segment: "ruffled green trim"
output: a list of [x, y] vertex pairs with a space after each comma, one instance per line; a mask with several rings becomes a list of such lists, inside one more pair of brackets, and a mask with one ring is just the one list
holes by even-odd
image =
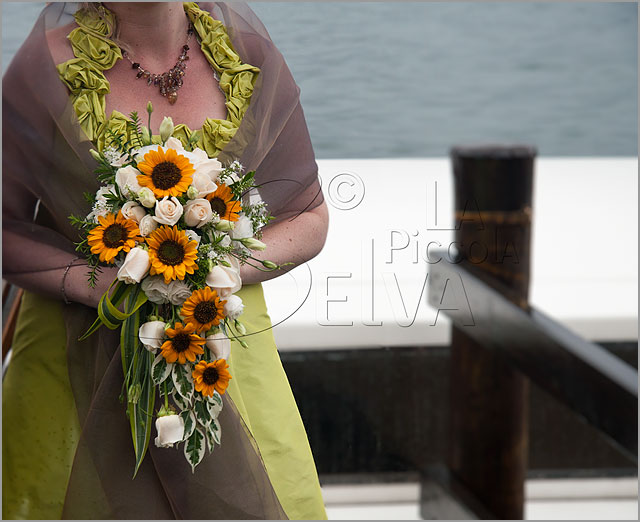
[[[81, 126], [91, 141], [95, 142], [98, 150], [102, 150], [107, 142], [107, 129], [126, 132], [126, 116], [115, 110], [108, 119], [105, 114], [105, 95], [111, 90], [103, 71], [112, 67], [123, 56], [118, 46], [109, 39], [115, 23], [115, 15], [103, 7], [103, 18], [91, 10], [83, 9], [76, 12], [75, 19], [79, 27], [73, 30], [68, 36], [76, 58], [63, 63], [57, 66], [60, 77], [71, 91], [72, 103]], [[188, 2], [183, 4], [186, 13], [192, 22], [200, 40], [200, 45], [205, 57], [220, 77], [220, 87], [226, 97], [227, 120], [207, 118], [198, 134], [197, 146], [205, 150], [210, 157], [215, 157], [225, 147], [235, 134], [249, 105], [260, 68], [243, 63], [234, 49], [223, 23], [214, 19], [194, 2]], [[183, 124], [178, 124], [172, 134], [186, 146], [193, 131]]]

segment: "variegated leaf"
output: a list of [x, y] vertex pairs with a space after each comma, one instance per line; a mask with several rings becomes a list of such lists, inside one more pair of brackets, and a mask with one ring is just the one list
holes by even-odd
[[212, 419], [212, 421], [207, 430], [217, 444], [221, 444], [221, 426], [217, 419]]
[[210, 453], [214, 450], [215, 445], [215, 441], [211, 432], [208, 428], [206, 431], [205, 429], [205, 434], [208, 448]]
[[[181, 410], [187, 410], [191, 408], [190, 402], [186, 400], [178, 394], [176, 390], [174, 389], [171, 394], [171, 396], [173, 400], [180, 409]], [[173, 386], [173, 382], [172, 380], [168, 380], [165, 382], [169, 383], [170, 382]]]
[[191, 402], [193, 396], [194, 390], [193, 378], [189, 369], [186, 365], [178, 364], [173, 364], [172, 376], [177, 392], [185, 399], [190, 402]]
[[211, 417], [209, 411], [205, 402], [196, 400], [194, 403], [194, 408], [195, 414], [199, 424], [205, 427], [209, 426], [211, 421]]
[[190, 464], [192, 468], [192, 472], [194, 471], [196, 466], [200, 463], [204, 455], [205, 449], [205, 434], [200, 428], [196, 428], [190, 437], [185, 441], [184, 448], [184, 453], [187, 460]]
[[217, 419], [217, 418], [222, 410], [223, 406], [222, 405], [222, 401], [220, 400], [219, 402], [209, 401], [207, 401], [207, 407], [209, 411], [209, 413], [212, 419]]
[[184, 435], [183, 440], [188, 439], [193, 433], [196, 427], [196, 420], [193, 411], [189, 410], [183, 410], [180, 414], [184, 422]]
[[167, 362], [163, 355], [160, 352], [155, 358], [152, 367], [152, 377], [155, 384], [158, 385], [165, 381], [170, 374], [173, 368], [173, 364]]

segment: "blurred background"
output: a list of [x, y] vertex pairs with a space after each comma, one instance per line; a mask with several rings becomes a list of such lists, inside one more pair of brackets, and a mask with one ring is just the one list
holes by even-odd
[[[454, 2], [251, 2], [297, 79], [331, 217], [329, 238], [323, 252], [308, 264], [264, 285], [281, 357], [305, 423], [320, 476], [330, 519], [487, 518], [480, 492], [463, 488], [449, 476], [455, 435], [450, 418], [460, 418], [454, 396], [465, 381], [452, 362], [453, 323], [426, 299], [435, 269], [424, 257], [431, 242], [447, 247], [458, 237], [454, 218], [456, 207], [451, 146], [475, 144], [525, 144], [536, 148], [531, 236], [528, 304], [545, 313], [575, 342], [570, 347], [585, 357], [569, 358], [566, 344], [548, 358], [549, 379], [564, 384], [569, 395], [583, 384], [591, 391], [580, 405], [520, 366], [530, 392], [522, 395], [526, 432], [520, 450], [526, 461], [523, 517], [529, 519], [637, 519], [637, 454], [626, 450], [591, 412], [603, 405], [599, 385], [615, 386], [622, 377], [635, 376], [636, 387], [610, 396], [614, 414], [622, 401], [637, 400], [637, 287], [638, 5], [634, 2], [501, 3]], [[2, 2], [3, 72], [45, 4]], [[595, 353], [609, 377], [582, 371], [584, 360]], [[625, 426], [637, 441], [637, 416], [613, 416], [613, 426]], [[497, 426], [508, 413], [496, 403], [483, 421]], [[488, 449], [469, 464], [481, 470], [497, 457]], [[571, 383], [561, 371], [568, 360], [578, 368]], [[513, 324], [496, 322], [496, 336]], [[486, 436], [479, 423], [476, 437]], [[489, 518], [504, 518], [492, 511]]]

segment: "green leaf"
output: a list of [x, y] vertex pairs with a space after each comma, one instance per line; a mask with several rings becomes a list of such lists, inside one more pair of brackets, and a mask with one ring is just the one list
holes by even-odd
[[196, 427], [196, 419], [194, 414], [192, 410], [183, 410], [180, 414], [184, 422], [184, 436], [183, 440], [188, 439], [193, 433]]
[[[176, 405], [182, 410], [188, 410], [190, 407], [190, 402], [181, 397], [175, 388], [171, 391], [171, 396]], [[167, 385], [171, 384], [171, 386], [174, 386], [172, 379], [166, 381]]]
[[174, 364], [167, 363], [161, 352], [155, 358], [152, 365], [152, 375], [153, 381], [157, 386], [164, 382], [171, 373]]
[[173, 364], [172, 378], [178, 393], [181, 396], [190, 403], [193, 397], [194, 390], [193, 379], [190, 371], [185, 366], [187, 365], [177, 364]]
[[186, 441], [184, 447], [184, 453], [187, 460], [190, 464], [192, 468], [192, 472], [194, 471], [196, 466], [200, 463], [204, 455], [205, 449], [205, 433], [198, 428], [197, 427]]
[[136, 463], [133, 477], [135, 478], [141, 464], [148, 448], [151, 433], [152, 423], [152, 415], [154, 407], [156, 394], [151, 375], [151, 367], [153, 359], [153, 354], [145, 350], [139, 352], [141, 374], [139, 381], [142, 386], [142, 390], [139, 400], [136, 404], [128, 403], [129, 417], [131, 426], [134, 449], [136, 457]]

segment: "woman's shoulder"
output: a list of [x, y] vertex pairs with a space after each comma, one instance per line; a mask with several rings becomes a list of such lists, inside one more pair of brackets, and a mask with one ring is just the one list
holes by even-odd
[[59, 64], [74, 58], [73, 50], [67, 37], [71, 31], [77, 27], [76, 22], [71, 22], [71, 23], [58, 27], [46, 31], [46, 37], [51, 55], [55, 64]]

